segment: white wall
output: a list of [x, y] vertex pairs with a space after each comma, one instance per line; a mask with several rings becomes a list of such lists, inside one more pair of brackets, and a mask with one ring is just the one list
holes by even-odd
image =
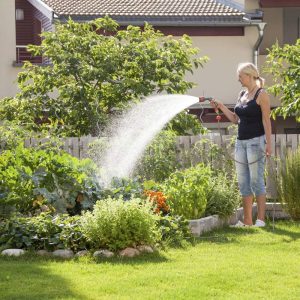
[[12, 65], [16, 58], [16, 45], [15, 12], [15, 1], [11, 0], [0, 0], [0, 37], [1, 41], [0, 54], [0, 99], [7, 96], [14, 96], [17, 91], [17, 85], [15, 81], [17, 77], [17, 74], [20, 70], [20, 68], [14, 68]]
[[200, 56], [207, 55], [211, 60], [203, 66], [205, 67], [196, 70], [193, 75], [188, 75], [186, 79], [195, 82], [199, 85], [188, 92], [189, 94], [195, 96], [210, 96], [220, 100], [227, 104], [235, 104], [241, 86], [237, 79], [237, 75], [236, 70], [239, 63], [242, 62], [253, 62], [253, 47], [256, 41], [258, 34], [257, 27], [245, 27], [245, 36], [237, 36], [193, 37], [193, 45], [201, 49]]

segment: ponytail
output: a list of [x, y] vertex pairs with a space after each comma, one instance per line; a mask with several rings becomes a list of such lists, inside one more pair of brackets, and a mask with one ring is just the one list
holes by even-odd
[[264, 87], [265, 79], [259, 76], [257, 78], [256, 76], [256, 81], [260, 82], [258, 83], [260, 84], [258, 84], [260, 88], [263, 88]]

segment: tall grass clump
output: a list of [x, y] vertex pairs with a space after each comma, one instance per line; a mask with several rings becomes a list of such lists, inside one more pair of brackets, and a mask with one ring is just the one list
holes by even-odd
[[278, 197], [284, 208], [290, 215], [292, 219], [296, 220], [300, 220], [300, 146], [295, 152], [288, 153], [286, 157], [285, 163], [281, 165], [278, 179], [277, 184]]

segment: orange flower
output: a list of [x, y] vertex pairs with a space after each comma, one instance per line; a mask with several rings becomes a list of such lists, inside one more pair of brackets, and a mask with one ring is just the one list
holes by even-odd
[[155, 206], [155, 212], [158, 213], [168, 213], [170, 209], [166, 202], [167, 200], [167, 199], [162, 192], [159, 191], [145, 190], [144, 193]]

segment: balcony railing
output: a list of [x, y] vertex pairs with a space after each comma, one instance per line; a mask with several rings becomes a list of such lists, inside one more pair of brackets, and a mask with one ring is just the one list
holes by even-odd
[[21, 64], [25, 62], [25, 61], [29, 61], [32, 63], [38, 64], [42, 64], [44, 62], [42, 56], [34, 56], [29, 52], [27, 50], [27, 46], [25, 45], [17, 45], [16, 48], [16, 64]]

